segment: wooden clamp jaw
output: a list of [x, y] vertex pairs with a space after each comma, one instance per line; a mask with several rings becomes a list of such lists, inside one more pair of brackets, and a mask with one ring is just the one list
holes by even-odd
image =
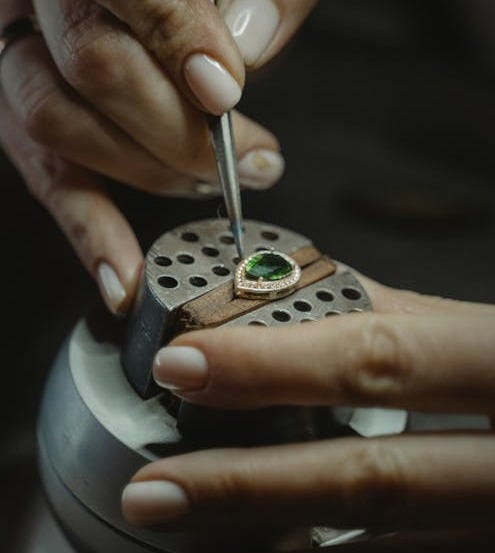
[[[227, 282], [209, 293], [184, 305], [179, 311], [176, 330], [177, 334], [187, 331], [220, 326], [274, 302], [270, 300], [262, 299], [258, 300], [235, 298], [232, 282]], [[336, 272], [336, 266], [328, 257], [324, 256], [313, 246], [306, 246], [293, 253], [292, 257], [302, 269], [301, 279], [296, 287], [296, 291], [305, 288], [310, 285], [332, 275]]]

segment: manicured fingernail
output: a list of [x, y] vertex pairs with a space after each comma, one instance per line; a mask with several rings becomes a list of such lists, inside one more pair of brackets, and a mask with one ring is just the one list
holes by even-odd
[[231, 109], [237, 104], [241, 97], [242, 93], [240, 86], [224, 66], [209, 56], [204, 54], [194, 54], [187, 61], [184, 69], [187, 82], [199, 101], [207, 110], [216, 115], [220, 115]]
[[107, 262], [102, 262], [99, 266], [97, 271], [98, 277], [98, 282], [104, 301], [111, 312], [115, 314], [120, 314], [122, 306], [126, 298], [126, 292], [117, 274], [111, 266]]
[[122, 509], [124, 516], [129, 523], [136, 525], [154, 525], [176, 521], [183, 517], [189, 509], [189, 501], [187, 496], [183, 489], [175, 483], [168, 481], [148, 481], [128, 484], [124, 490], [122, 496]]
[[218, 197], [222, 195], [222, 187], [218, 184], [203, 182], [199, 182], [195, 184], [194, 190], [196, 194], [203, 197], [207, 198], [212, 197], [210, 198]]
[[194, 347], [180, 346], [170, 346], [159, 351], [154, 360], [153, 372], [155, 380], [159, 386], [171, 390], [192, 391], [200, 389], [204, 387], [206, 383], [208, 375], [208, 367], [206, 358], [202, 352]]
[[267, 188], [275, 183], [283, 174], [285, 167], [285, 162], [283, 157], [280, 153], [268, 150], [254, 150], [245, 155], [239, 162], [238, 168], [239, 172], [239, 176], [242, 184], [250, 188], [261, 189]]
[[280, 22], [280, 14], [275, 4], [270, 0], [234, 0], [228, 9], [225, 15], [225, 21], [231, 32], [245, 61], [246, 65], [254, 65], [263, 54], [273, 39]]

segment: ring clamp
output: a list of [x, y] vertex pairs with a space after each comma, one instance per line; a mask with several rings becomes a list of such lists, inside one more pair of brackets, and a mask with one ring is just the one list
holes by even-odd
[[19, 40], [35, 34], [39, 34], [41, 31], [38, 21], [35, 15], [27, 15], [14, 20], [4, 28], [0, 35], [0, 61], [12, 45]]

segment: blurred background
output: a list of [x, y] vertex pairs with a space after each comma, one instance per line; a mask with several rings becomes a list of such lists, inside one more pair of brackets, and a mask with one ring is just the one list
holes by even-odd
[[[279, 138], [287, 160], [287, 172], [281, 183], [269, 193], [245, 193], [245, 216], [273, 222], [304, 233], [332, 256], [389, 285], [475, 301], [495, 302], [495, 3], [491, 0], [323, 0], [293, 44], [271, 67], [251, 79], [240, 108], [273, 130]], [[13, 166], [0, 155], [2, 194], [0, 205], [0, 245], [2, 252], [2, 307], [4, 324], [2, 400], [0, 404], [1, 478], [5, 497], [11, 502], [0, 518], [0, 536], [9, 538], [16, 530], [36, 485], [34, 427], [43, 382], [58, 347], [77, 319], [97, 300], [97, 290], [50, 218], [27, 193]], [[185, 221], [216, 216], [221, 202], [217, 200], [202, 203], [154, 198], [111, 184], [115, 196], [135, 228], [145, 250], [163, 232]]]

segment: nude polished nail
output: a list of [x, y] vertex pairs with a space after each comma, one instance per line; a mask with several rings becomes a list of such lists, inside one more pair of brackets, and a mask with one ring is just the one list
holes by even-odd
[[100, 290], [107, 306], [112, 313], [117, 314], [121, 313], [121, 308], [127, 296], [126, 292], [115, 270], [106, 262], [102, 262], [99, 266], [97, 272], [97, 278]]
[[203, 388], [206, 384], [208, 376], [208, 366], [206, 357], [201, 351], [193, 347], [183, 346], [169, 346], [159, 351], [155, 358], [153, 368], [153, 373], [155, 380], [159, 386], [171, 390], [191, 391]]
[[129, 523], [142, 526], [162, 524], [176, 521], [186, 514], [189, 509], [189, 501], [185, 492], [178, 484], [168, 481], [146, 481], [131, 483], [125, 488], [122, 495], [122, 509], [124, 516]]
[[267, 150], [253, 150], [245, 155], [239, 162], [238, 167], [240, 180], [243, 185], [249, 188], [256, 189], [264, 189], [269, 187], [279, 180], [283, 173], [285, 168], [285, 162], [283, 156], [278, 152]]
[[205, 54], [193, 54], [186, 62], [184, 68], [185, 77], [191, 89], [196, 96], [199, 102], [210, 112], [216, 115], [220, 115], [233, 108], [240, 100], [242, 93], [241, 88], [237, 82], [224, 66], [214, 59]]
[[225, 21], [231, 32], [234, 39], [237, 44], [246, 65], [254, 65], [263, 54], [274, 38], [280, 22], [280, 13], [275, 3], [270, 0], [234, 0], [226, 11], [225, 17]]

